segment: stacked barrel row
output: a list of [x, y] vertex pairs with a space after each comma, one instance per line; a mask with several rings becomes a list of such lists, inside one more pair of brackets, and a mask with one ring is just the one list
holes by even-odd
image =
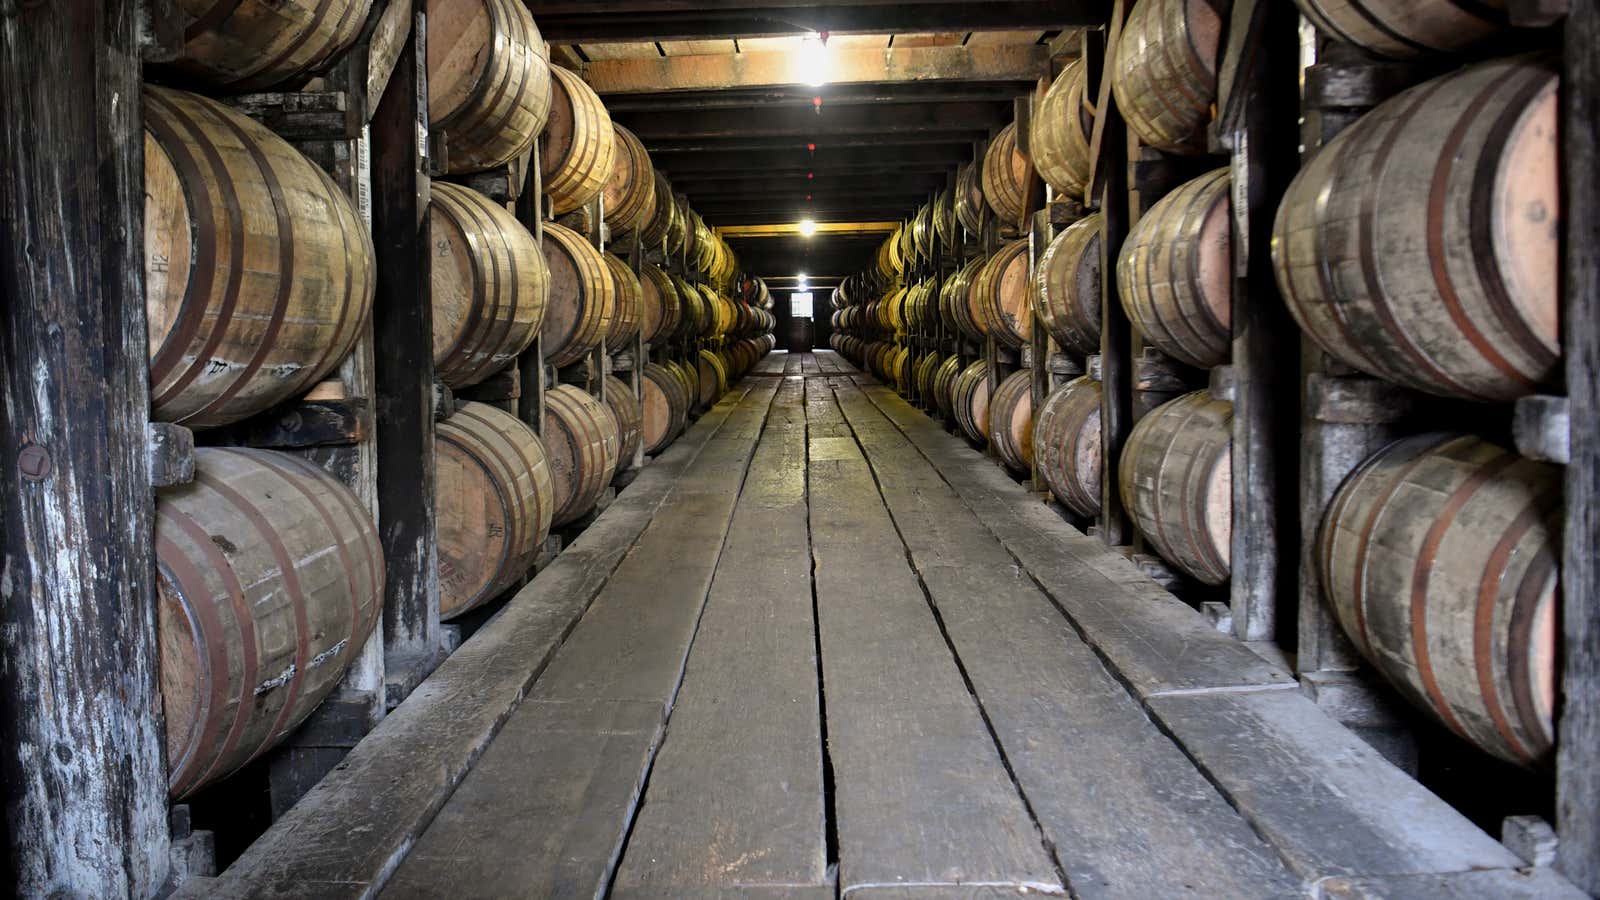
[[[590, 511], [635, 443], [654, 427], [652, 452], [666, 446], [704, 396], [701, 373], [707, 366], [735, 378], [771, 347], [772, 313], [731, 297], [738, 265], [727, 245], [669, 189], [636, 137], [611, 121], [598, 97], [577, 75], [549, 64], [548, 49], [525, 5], [507, 0], [444, 0], [428, 15], [428, 117], [448, 178], [502, 167], [520, 182], [539, 143], [542, 185], [559, 216], [602, 196], [609, 229], [682, 258], [696, 285], [647, 264], [642, 273], [562, 224], [546, 223], [542, 246], [506, 206], [462, 184], [435, 180], [427, 216], [432, 264], [433, 363], [439, 381], [466, 390], [504, 371], [542, 335], [544, 360], [556, 368], [580, 361], [598, 346], [613, 354], [646, 342], [717, 338], [715, 364], [650, 366], [673, 376], [664, 409], [610, 377], [605, 402], [568, 384], [549, 391], [542, 437], [528, 424], [493, 404], [462, 402], [436, 433], [441, 615], [455, 617], [516, 586], [551, 530]], [[144, 90], [147, 311], [153, 418], [203, 432], [230, 426], [303, 396], [337, 371], [369, 326], [376, 283], [372, 238], [347, 193], [295, 147], [218, 99], [152, 85]], [[206, 448], [198, 452], [195, 482], [160, 493], [157, 527], [162, 673], [172, 794], [183, 797], [239, 768], [292, 733], [335, 687], [370, 634], [382, 603], [386, 567], [370, 512], [342, 482], [295, 456], [261, 450]], [[244, 0], [191, 26], [178, 68], [184, 82], [221, 94], [295, 83], [331, 64], [357, 40], [371, 4], [358, 0], [295, 8]]]

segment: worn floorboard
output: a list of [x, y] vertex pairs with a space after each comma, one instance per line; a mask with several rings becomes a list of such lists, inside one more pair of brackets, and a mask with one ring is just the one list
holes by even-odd
[[826, 851], [826, 826], [806, 499], [805, 380], [790, 377], [780, 388], [737, 508], [669, 723], [611, 897], [747, 896], [758, 891], [831, 892]]
[[732, 513], [734, 501], [777, 384], [769, 380], [752, 388], [693, 464], [680, 475], [673, 502], [651, 522], [517, 711], [395, 872], [381, 896], [393, 898], [599, 896], [608, 884], [671, 703]]
[[833, 400], [814, 380], [808, 386], [810, 508], [822, 666], [840, 851], [839, 887], [845, 897], [866, 887], [907, 884], [997, 886], [1058, 892], [1063, 888], [1037, 829], [1015, 789], [923, 595], [861, 452]]

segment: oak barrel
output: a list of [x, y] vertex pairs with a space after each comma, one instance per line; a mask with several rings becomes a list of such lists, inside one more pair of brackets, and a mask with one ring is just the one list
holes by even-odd
[[552, 66], [550, 115], [539, 144], [544, 192], [552, 199], [557, 215], [582, 207], [601, 194], [612, 174], [617, 150], [614, 126], [599, 97], [577, 74], [559, 66]]
[[970, 302], [976, 325], [981, 333], [992, 337], [1003, 346], [1018, 350], [1031, 340], [1033, 319], [1030, 302], [1031, 284], [1029, 274], [1028, 239], [1009, 242], [989, 256], [978, 271], [972, 283]]
[[984, 335], [974, 314], [972, 293], [974, 280], [985, 264], [982, 258], [971, 261], [946, 280], [941, 287], [939, 304], [941, 316], [950, 330], [958, 332], [968, 340], [979, 343], [984, 340]]
[[1060, 194], [1072, 199], [1082, 200], [1090, 175], [1090, 144], [1093, 126], [1092, 99], [1086, 96], [1086, 66], [1081, 58], [1066, 66], [1043, 97], [1033, 115], [1030, 142], [1033, 164], [1042, 179]]
[[460, 402], [454, 415], [436, 425], [437, 522], [441, 619], [450, 619], [483, 605], [517, 584], [517, 580], [530, 570], [550, 530], [554, 506], [554, 487], [543, 444], [533, 429], [514, 416], [491, 405], [477, 402]]
[[641, 286], [644, 305], [642, 324], [646, 343], [664, 342], [670, 339], [679, 326], [682, 315], [678, 293], [670, 276], [659, 266], [647, 263], [643, 268]]
[[983, 211], [986, 204], [981, 181], [979, 164], [976, 162], [963, 165], [958, 169], [956, 183], [955, 209], [958, 222], [969, 236], [976, 237], [982, 230]]
[[1037, 316], [1058, 344], [1066, 351], [1080, 355], [1090, 355], [1100, 352], [1102, 288], [1101, 249], [1102, 214], [1096, 213], [1065, 227], [1047, 247], [1036, 269], [1030, 297]]
[[195, 481], [159, 492], [155, 527], [161, 689], [165, 714], [170, 796], [180, 799], [242, 767], [287, 737], [337, 687], [351, 661], [361, 652], [382, 607], [385, 567], [376, 527], [356, 496], [326, 472], [292, 455], [258, 450], [205, 448], [197, 449]]
[[1006, 377], [996, 388], [991, 402], [988, 420], [989, 441], [1004, 464], [1015, 471], [1025, 473], [1031, 471], [1034, 456], [1033, 447], [1032, 374], [1030, 370], [1021, 369]]
[[1218, 586], [1228, 580], [1231, 570], [1231, 403], [1212, 399], [1205, 390], [1188, 394], [1161, 406], [1140, 419], [1127, 439], [1120, 461], [1120, 495], [1135, 525], [1162, 557], [1201, 582]]
[[1111, 76], [1116, 102], [1130, 129], [1148, 146], [1174, 153], [1204, 153], [1211, 108], [1216, 99], [1218, 59], [1224, 22], [1219, 6], [1207, 0], [1137, 0], [1124, 25]]
[[559, 385], [546, 392], [543, 436], [554, 489], [553, 526], [560, 526], [575, 520], [592, 509], [615, 475], [620, 455], [620, 433], [612, 413], [595, 397], [572, 385]]
[[980, 442], [987, 441], [990, 395], [988, 379], [988, 365], [984, 360], [977, 360], [966, 367], [956, 376], [951, 389], [951, 408], [955, 420], [970, 440]]
[[684, 383], [672, 372], [656, 362], [645, 367], [644, 375], [641, 430], [646, 452], [654, 455], [665, 449], [685, 428], [690, 402]]
[[1321, 150], [1295, 178], [1277, 215], [1272, 246], [1277, 281], [1297, 322], [1324, 350], [1350, 366], [1422, 391], [1482, 401], [1503, 401], [1534, 392], [1559, 376], [1560, 210], [1557, 74], [1550, 61], [1523, 57], [1483, 63], [1412, 88], [1375, 109]]
[[609, 328], [615, 304], [616, 284], [603, 254], [581, 235], [555, 223], [546, 223], [544, 227], [544, 252], [550, 272], [550, 286], [547, 309], [541, 333], [545, 360], [559, 367], [577, 362], [602, 342]]
[[1203, 369], [1224, 363], [1231, 354], [1232, 223], [1230, 198], [1231, 176], [1228, 169], [1221, 169], [1186, 183], [1162, 199], [1141, 217], [1123, 245], [1117, 268], [1118, 292], [1127, 315], [1150, 344], [1172, 358]]
[[953, 399], [953, 390], [955, 381], [963, 369], [962, 361], [960, 355], [952, 355], [942, 362], [934, 374], [932, 385], [932, 396], [938, 410], [944, 418], [952, 418], [954, 414]]
[[728, 373], [722, 359], [712, 351], [703, 349], [696, 354], [700, 379], [698, 405], [702, 407], [711, 407], [728, 390]]
[[635, 395], [632, 385], [614, 376], [608, 375], [606, 379], [605, 398], [607, 407], [612, 414], [618, 428], [619, 446], [618, 472], [632, 470], [634, 457], [641, 444], [643, 415], [640, 400]]
[[1049, 394], [1034, 421], [1034, 459], [1051, 492], [1059, 502], [1081, 516], [1091, 517], [1100, 515], [1102, 508], [1101, 384], [1085, 376], [1066, 383]]
[[375, 277], [372, 242], [351, 201], [322, 170], [264, 127], [212, 100], [154, 86], [144, 91], [145, 147], [145, 275], [153, 419], [200, 429], [231, 423], [303, 394], [340, 364], [365, 330], [372, 307]]
[[1308, 19], [1324, 34], [1388, 58], [1410, 58], [1428, 54], [1465, 50], [1504, 29], [1508, 26], [1505, 0], [1477, 0], [1468, 4], [1457, 0], [1296, 0], [1296, 4]]
[[655, 211], [656, 197], [656, 181], [651, 160], [643, 144], [631, 131], [613, 122], [615, 148], [613, 168], [603, 191], [605, 220], [614, 236], [629, 234], [644, 226]]
[[983, 194], [989, 206], [998, 217], [1003, 227], [1015, 229], [1021, 219], [1027, 182], [1030, 174], [1028, 162], [1017, 148], [1016, 122], [1012, 122], [1000, 131], [989, 144], [983, 162], [980, 175]]
[[641, 308], [643, 301], [643, 288], [640, 280], [629, 265], [612, 253], [607, 252], [602, 255], [610, 271], [615, 289], [612, 313], [604, 338], [607, 354], [612, 355], [632, 350], [640, 330]]
[[342, 55], [360, 35], [371, 9], [371, 0], [332, 0], [316, 3], [285, 3], [266, 0], [179, 0], [175, 14], [193, 18], [185, 27], [182, 53], [174, 65], [187, 73], [234, 92], [258, 90], [308, 74]]
[[544, 321], [551, 280], [545, 257], [526, 228], [502, 205], [471, 189], [441, 181], [433, 184], [428, 219], [433, 252], [431, 287], [433, 314], [433, 353], [436, 376], [454, 389], [474, 385], [507, 366], [533, 342]]
[[1369, 661], [1413, 701], [1460, 736], [1499, 758], [1528, 766], [1548, 761], [1554, 742], [1553, 713], [1556, 697], [1558, 563], [1563, 496], [1560, 472], [1470, 435], [1426, 434], [1401, 440], [1373, 456], [1345, 482], [1325, 514], [1316, 551], [1324, 591], [1342, 626]]
[[446, 168], [449, 173], [475, 172], [509, 163], [526, 153], [550, 121], [552, 110], [552, 78], [547, 46], [525, 5], [514, 0], [430, 0], [427, 17], [427, 86], [430, 129], [447, 136]]

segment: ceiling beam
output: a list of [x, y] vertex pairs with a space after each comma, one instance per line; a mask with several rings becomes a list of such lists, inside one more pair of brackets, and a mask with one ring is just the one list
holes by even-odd
[[658, 2], [556, 2], [531, 2], [530, 7], [544, 37], [552, 42], [587, 44], [596, 43], [712, 39], [777, 36], [826, 31], [833, 33], [894, 33], [1004, 30], [1046, 30], [1103, 23], [1108, 17], [1110, 0], [961, 0], [957, 2], [863, 2], [856, 0], [805, 3], [740, 0], [736, 2], [681, 2], [677, 0]]
[[642, 112], [688, 111], [703, 109], [787, 107], [810, 110], [817, 107], [816, 98], [821, 98], [823, 108], [857, 105], [877, 105], [924, 102], [1008, 102], [1031, 91], [1037, 82], [1006, 82], [972, 83], [905, 83], [890, 85], [832, 85], [821, 88], [803, 87], [778, 87], [756, 90], [693, 91], [674, 93], [646, 93], [609, 96], [605, 103], [608, 113], [615, 115]]
[[959, 141], [962, 135], [986, 135], [989, 127], [1003, 125], [1013, 116], [1011, 103], [923, 103], [886, 106], [849, 106], [815, 112], [797, 109], [708, 110], [688, 113], [666, 112], [639, 113], [616, 117], [650, 147], [657, 140], [731, 139], [736, 140], [758, 136], [803, 138], [820, 143], [828, 137], [889, 134], [900, 140], [911, 134], [936, 135]]
[[965, 144], [896, 146], [889, 144], [867, 147], [821, 147], [816, 151], [808, 151], [805, 146], [792, 143], [788, 147], [738, 151], [707, 151], [691, 154], [651, 154], [657, 168], [670, 178], [684, 177], [689, 178], [726, 173], [738, 176], [751, 172], [823, 171], [836, 172], [889, 170], [900, 171], [953, 170], [973, 157], [973, 149]]
[[[787, 238], [806, 238], [797, 223], [776, 223], [719, 227], [715, 229], [717, 233], [730, 242], [737, 240]], [[815, 227], [814, 234], [827, 237], [871, 235], [884, 235], [893, 232], [901, 224], [897, 221], [878, 222], [845, 222], [813, 223]]]
[[804, 55], [784, 52], [749, 52], [714, 55], [593, 60], [584, 77], [599, 95], [616, 95], [804, 85], [815, 76], [824, 76], [827, 84], [883, 84], [937, 82], [1022, 82], [1039, 79], [1049, 64], [1049, 49], [1035, 45], [980, 45], [882, 49], [833, 47], [824, 50], [819, 72], [809, 71]]

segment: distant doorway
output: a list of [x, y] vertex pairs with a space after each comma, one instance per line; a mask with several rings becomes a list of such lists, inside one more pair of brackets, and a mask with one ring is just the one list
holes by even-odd
[[813, 293], [809, 291], [791, 293], [789, 306], [790, 316], [789, 324], [784, 344], [790, 352], [807, 352], [813, 348], [814, 333], [813, 324]]

